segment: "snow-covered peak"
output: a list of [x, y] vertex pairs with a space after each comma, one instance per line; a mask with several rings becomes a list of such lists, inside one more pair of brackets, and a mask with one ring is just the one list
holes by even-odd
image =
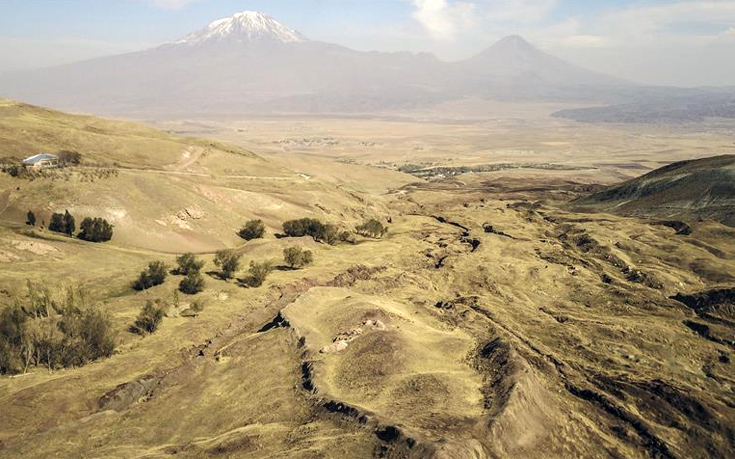
[[292, 43], [307, 41], [300, 33], [280, 23], [264, 13], [249, 11], [244, 11], [227, 18], [220, 19], [212, 22], [205, 28], [192, 33], [177, 42], [179, 44], [200, 44], [210, 42], [237, 42], [242, 43], [267, 41], [272, 42]]

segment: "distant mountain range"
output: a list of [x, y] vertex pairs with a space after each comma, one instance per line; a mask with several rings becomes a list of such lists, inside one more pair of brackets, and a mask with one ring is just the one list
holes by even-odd
[[676, 123], [699, 122], [709, 118], [735, 118], [735, 90], [728, 88], [702, 88], [692, 89], [666, 90], [662, 93], [658, 93], [654, 90], [649, 90], [636, 100], [625, 103], [607, 106], [578, 108], [562, 110], [553, 114], [557, 117], [572, 119], [578, 121], [592, 123], [658, 123], [665, 124]]
[[668, 89], [644, 87], [584, 69], [544, 53], [518, 36], [507, 37], [470, 59], [451, 63], [441, 61], [431, 54], [362, 52], [337, 45], [311, 40], [263, 13], [243, 12], [217, 21], [176, 41], [143, 51], [95, 59], [61, 66], [0, 76], [0, 92], [2, 96], [61, 109], [112, 115], [153, 117], [158, 116], [274, 114], [371, 114], [428, 107], [444, 102], [470, 98], [530, 102], [570, 102], [588, 106], [631, 103], [650, 93], [669, 93]]

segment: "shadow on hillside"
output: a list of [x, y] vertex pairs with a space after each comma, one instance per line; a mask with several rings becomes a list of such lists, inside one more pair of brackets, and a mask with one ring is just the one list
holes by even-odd
[[208, 271], [204, 273], [213, 278], [218, 280], [222, 280], [227, 281], [227, 280], [220, 271]]
[[286, 265], [278, 265], [274, 267], [275, 270], [282, 271], [296, 271], [300, 269], [300, 268], [288, 266]]

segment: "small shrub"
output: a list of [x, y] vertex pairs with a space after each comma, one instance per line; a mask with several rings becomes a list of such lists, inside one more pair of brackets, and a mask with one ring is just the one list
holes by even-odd
[[231, 250], [221, 250], [216, 253], [214, 260], [215, 265], [221, 269], [221, 277], [224, 279], [228, 279], [232, 278], [239, 268], [241, 255], [238, 254]]
[[270, 272], [272, 271], [273, 267], [272, 263], [268, 262], [264, 262], [258, 263], [251, 260], [249, 267], [248, 276], [245, 281], [246, 284], [251, 287], [259, 287], [263, 284], [267, 277]]
[[26, 224], [30, 226], [35, 226], [36, 222], [36, 217], [34, 213], [30, 210], [27, 213]]
[[203, 300], [199, 298], [191, 302], [190, 308], [193, 312], [197, 313], [201, 312], [204, 308], [205, 304]]
[[197, 298], [190, 303], [189, 307], [182, 311], [181, 314], [182, 317], [196, 317], [203, 311], [204, 307], [204, 302], [201, 298]]
[[16, 165], [12, 165], [6, 169], [5, 170], [11, 177], [16, 178], [17, 178], [22, 175], [22, 171], [26, 170], [20, 166]]
[[201, 292], [204, 288], [204, 280], [200, 272], [190, 272], [187, 276], [182, 279], [179, 285], [179, 289], [182, 293], [191, 294], [195, 294]]
[[387, 229], [381, 222], [376, 219], [369, 219], [362, 224], [356, 227], [357, 233], [363, 236], [367, 237], [376, 238], [380, 238], [384, 236], [387, 231]]
[[165, 305], [148, 300], [139, 314], [133, 325], [130, 326], [130, 331], [139, 335], [152, 334], [157, 330], [165, 315]]
[[176, 259], [178, 266], [175, 272], [180, 275], [188, 275], [191, 273], [199, 273], [204, 265], [205, 262], [202, 260], [198, 260], [193, 253], [184, 253]]
[[154, 261], [148, 264], [147, 269], [141, 272], [139, 277], [133, 284], [133, 288], [136, 290], [144, 290], [154, 286], [163, 284], [167, 275], [167, 265], [161, 261]]
[[67, 150], [63, 150], [58, 153], [58, 159], [60, 165], [65, 166], [79, 165], [81, 162], [81, 154], [76, 151]]
[[300, 247], [290, 247], [283, 250], [284, 260], [287, 265], [292, 268], [301, 268], [305, 266], [310, 265], [313, 261], [313, 256], [312, 252], [308, 250], [304, 250]]
[[315, 238], [316, 241], [326, 243], [330, 245], [336, 245], [339, 240], [339, 229], [335, 225], [329, 224], [325, 224], [321, 232]]
[[264, 237], [265, 231], [265, 226], [262, 220], [250, 220], [242, 227], [238, 233], [239, 236], [247, 241]]
[[356, 242], [355, 236], [351, 232], [344, 230], [346, 231], [341, 231], [338, 236], [339, 241], [345, 243], [355, 244]]
[[105, 242], [111, 240], [113, 233], [113, 225], [112, 225], [104, 219], [100, 218], [91, 218], [87, 217], [82, 222], [80, 226], [81, 232], [77, 235], [81, 239], [92, 242]]

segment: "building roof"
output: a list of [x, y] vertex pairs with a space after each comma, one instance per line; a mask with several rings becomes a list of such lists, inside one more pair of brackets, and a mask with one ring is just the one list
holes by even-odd
[[46, 153], [40, 153], [29, 157], [23, 160], [23, 164], [28, 165], [33, 165], [38, 163], [43, 160], [58, 161], [58, 156], [52, 154]]

